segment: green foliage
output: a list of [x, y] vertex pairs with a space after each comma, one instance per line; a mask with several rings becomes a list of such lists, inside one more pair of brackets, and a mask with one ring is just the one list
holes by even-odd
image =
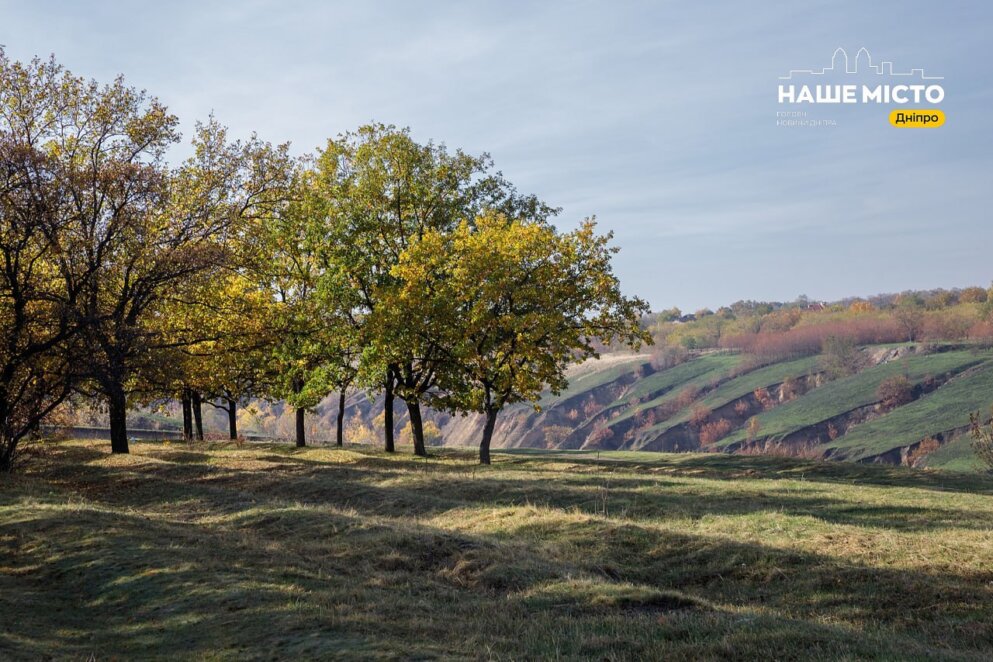
[[[616, 339], [635, 345], [648, 339], [640, 328], [640, 318], [647, 308], [641, 300], [624, 298], [609, 263], [614, 250], [608, 246], [610, 235], [598, 236], [591, 220], [572, 233], [561, 234], [542, 222], [521, 222], [496, 214], [479, 216], [473, 225], [464, 222], [448, 235], [429, 230], [403, 256], [394, 273], [405, 284], [393, 308], [400, 310], [414, 334], [436, 342], [452, 371], [440, 377], [443, 392], [431, 401], [436, 405], [458, 411], [491, 411], [522, 400], [537, 400], [546, 386], [554, 395], [566, 386], [565, 369], [571, 364], [598, 355], [593, 341], [609, 344]], [[432, 296], [428, 299], [419, 294], [424, 282], [431, 283]]]

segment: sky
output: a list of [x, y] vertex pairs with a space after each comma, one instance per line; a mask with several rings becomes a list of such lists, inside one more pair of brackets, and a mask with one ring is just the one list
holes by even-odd
[[[312, 152], [329, 138], [373, 120], [409, 127], [416, 138], [492, 155], [497, 167], [519, 188], [563, 209], [555, 224], [565, 231], [592, 214], [620, 249], [614, 264], [626, 294], [644, 297], [654, 309], [715, 307], [739, 300], [792, 300], [802, 293], [816, 300], [907, 290], [989, 284], [993, 278], [991, 206], [993, 195], [993, 3], [952, 0], [941, 2], [774, 2], [304, 2], [61, 2], [0, 0], [0, 42], [13, 60], [52, 54], [73, 72], [105, 82], [122, 73], [128, 83], [156, 95], [180, 117], [185, 135], [211, 112], [238, 137], [255, 132], [272, 143], [290, 141], [298, 154]], [[891, 106], [807, 107], [809, 118], [835, 120], [836, 127], [777, 127], [779, 77], [791, 70], [826, 67], [838, 46], [853, 54], [862, 46], [898, 70], [921, 68], [943, 78], [945, 125], [934, 129], [897, 129], [886, 121]]]

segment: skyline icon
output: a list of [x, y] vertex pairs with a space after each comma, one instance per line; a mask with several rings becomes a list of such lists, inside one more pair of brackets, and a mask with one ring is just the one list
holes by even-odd
[[894, 72], [892, 61], [881, 61], [879, 65], [873, 64], [871, 53], [864, 46], [858, 50], [854, 59], [850, 58], [847, 51], [842, 47], [838, 47], [833, 53], [830, 66], [821, 69], [791, 70], [787, 75], [778, 77], [782, 80], [791, 80], [796, 75], [824, 75], [838, 72], [847, 75], [856, 75], [862, 73], [873, 73], [880, 76], [900, 76], [913, 78], [919, 76], [921, 80], [943, 80], [944, 76], [926, 76], [924, 68], [915, 68], [907, 72]]

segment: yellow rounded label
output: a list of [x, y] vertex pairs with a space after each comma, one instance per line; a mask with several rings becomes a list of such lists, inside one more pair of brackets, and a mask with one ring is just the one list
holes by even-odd
[[944, 112], [938, 109], [900, 109], [891, 111], [889, 115], [889, 121], [892, 126], [899, 128], [936, 128], [942, 126], [945, 122], [945, 116]]

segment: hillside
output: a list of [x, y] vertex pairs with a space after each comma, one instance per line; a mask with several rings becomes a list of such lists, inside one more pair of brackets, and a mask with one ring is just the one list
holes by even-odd
[[41, 447], [24, 474], [4, 476], [0, 491], [0, 609], [7, 615], [0, 630], [2, 659], [207, 658], [452, 658], [739, 659], [854, 658], [982, 660], [993, 656], [993, 532], [993, 481], [974, 475], [764, 457], [616, 452], [594, 453], [518, 451], [497, 455], [495, 465], [481, 470], [470, 453], [443, 450], [426, 460], [361, 448], [293, 450], [284, 445], [199, 446], [135, 443], [131, 455], [112, 456], [104, 443], [77, 442]]
[[[692, 353], [675, 365], [662, 368], [650, 354], [612, 353], [569, 369], [569, 387], [558, 395], [547, 393], [535, 406], [523, 403], [508, 407], [498, 418], [493, 445], [504, 448], [615, 450], [760, 452], [816, 458], [975, 470], [977, 466], [965, 432], [970, 411], [988, 410], [993, 401], [993, 351], [984, 345], [965, 343], [889, 343], [860, 347], [866, 362], [857, 373], [833, 379], [824, 372], [820, 355], [761, 361], [746, 353], [723, 350], [705, 350]], [[346, 439], [353, 443], [380, 444], [383, 398], [353, 391], [346, 401]], [[427, 410], [434, 445], [472, 446], [479, 442], [483, 422], [480, 416], [455, 416]], [[257, 402], [242, 412], [242, 431], [290, 438], [293, 410], [280, 403]], [[338, 399], [330, 396], [308, 419], [311, 440], [331, 440]], [[912, 387], [911, 399], [890, 410], [880, 402], [878, 390], [883, 381], [904, 375]], [[395, 412], [400, 444], [409, 443], [405, 406], [397, 401]], [[227, 423], [217, 418], [213, 427], [221, 431]]]
[[[705, 449], [752, 453], [757, 452], [938, 467], [952, 462], [957, 469], [975, 468], [964, 434], [970, 411], [986, 410], [993, 401], [993, 351], [972, 346], [887, 345], [863, 347], [862, 352], [873, 359], [856, 374], [831, 380], [822, 372], [818, 356], [785, 360], [755, 367], [741, 354], [703, 353], [675, 367], [655, 371], [649, 363], [632, 362], [628, 373], [598, 381], [595, 389], [577, 390], [568, 397], [543, 399], [541, 416], [529, 415], [530, 426], [545, 424], [545, 439], [537, 429], [515, 439], [513, 422], [496, 438], [508, 446], [563, 448], [686, 451]], [[905, 375], [913, 388], [910, 401], [890, 409], [881, 402], [877, 391], [884, 380]], [[569, 425], [571, 431], [556, 443], [549, 443], [548, 422]], [[526, 416], [521, 412], [508, 412], [507, 419]], [[754, 418], [755, 431], [749, 433], [749, 421]]]

